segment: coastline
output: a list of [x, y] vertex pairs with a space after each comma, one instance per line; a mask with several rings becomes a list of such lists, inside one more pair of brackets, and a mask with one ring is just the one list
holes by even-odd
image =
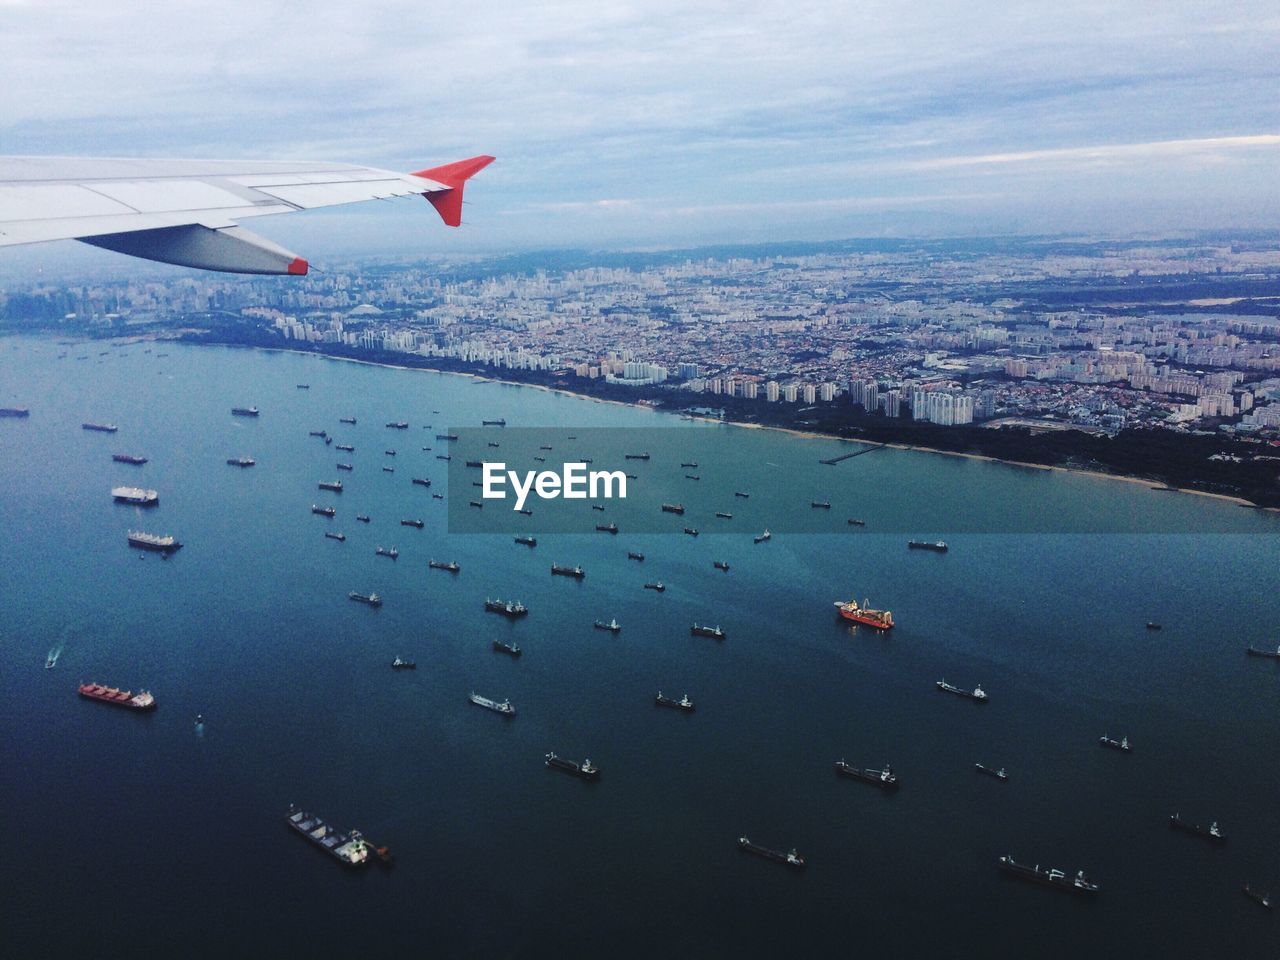
[[[1161, 482], [1129, 475], [1004, 459], [981, 454], [939, 449], [922, 445], [851, 438], [825, 433], [772, 425], [724, 420], [686, 414], [691, 420], [746, 429], [767, 430], [790, 434], [798, 437], [956, 457], [1008, 466], [1131, 483], [1159, 492], [1175, 492], [1208, 498], [1270, 513], [1280, 513], [1280, 507], [1265, 507], [1240, 497], [1183, 487], [1173, 487]], [[317, 357], [325, 360], [414, 372], [423, 372], [534, 389], [567, 397], [646, 410], [656, 413], [669, 412], [660, 410], [648, 404], [596, 397], [564, 388], [509, 379], [477, 372], [445, 370], [335, 355], [317, 351], [252, 344], [225, 343], [203, 344], [198, 341], [179, 340], [174, 341], [197, 346], [211, 345]], [[128, 338], [136, 341], [144, 338]]]

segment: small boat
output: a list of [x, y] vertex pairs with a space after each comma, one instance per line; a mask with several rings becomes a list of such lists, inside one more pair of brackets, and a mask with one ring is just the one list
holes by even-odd
[[691, 635], [708, 637], [716, 639], [724, 639], [725, 633], [720, 626], [711, 627], [700, 625], [695, 622], [691, 628]]
[[1184, 820], [1176, 813], [1169, 817], [1169, 824], [1171, 828], [1180, 830], [1201, 836], [1213, 843], [1218, 844], [1225, 843], [1226, 838], [1216, 821], [1211, 821], [1207, 828]]
[[646, 583], [644, 585], [644, 589], [653, 590], [660, 593], [664, 591], [665, 587], [663, 583], [659, 581], [660, 582]]
[[841, 775], [867, 782], [885, 789], [897, 789], [899, 785], [898, 779], [887, 764], [883, 769], [869, 768], [857, 768], [850, 765], [843, 759], [835, 762], [836, 771]]
[[489, 441], [487, 444], [488, 447], [495, 448], [500, 448], [500, 443], [492, 441]]
[[467, 460], [464, 465], [469, 468], [481, 468], [484, 466], [484, 462], [479, 460]]
[[361, 594], [353, 591], [349, 593], [349, 598], [354, 601], [360, 602], [373, 607], [378, 607], [382, 605], [382, 600], [377, 593], [371, 593], [367, 595]]
[[55, 667], [61, 652], [60, 649], [55, 648], [48, 653], [46, 660], [46, 669], [51, 669]]
[[682, 699], [678, 700], [664, 696], [662, 692], [658, 691], [655, 698], [656, 705], [663, 706], [688, 712], [695, 712], [695, 704], [688, 698], [687, 694], [682, 695]]
[[231, 412], [234, 416], [250, 417], [258, 417], [260, 412], [257, 407], [232, 407]]
[[336, 532], [326, 531], [324, 535], [327, 538], [345, 542], [346, 537], [344, 533]]
[[502, 652], [514, 657], [520, 657], [522, 652], [520, 647], [515, 644], [502, 641], [496, 639], [492, 641], [492, 646], [495, 651]]
[[829, 501], [811, 501], [811, 508], [818, 509], [830, 509], [831, 505]]
[[438, 500], [443, 500], [445, 499], [443, 494], [436, 493], [432, 493], [432, 498]]
[[1126, 736], [1118, 740], [1113, 739], [1105, 735], [1099, 738], [1100, 746], [1124, 752], [1131, 752], [1132, 748]]
[[1273, 651], [1264, 649], [1256, 648], [1251, 645], [1245, 650], [1248, 656], [1276, 659], [1280, 660], [1280, 646]]
[[1008, 781], [1008, 775], [1003, 767], [997, 769], [987, 767], [980, 763], [975, 763], [975, 770], [980, 773], [1002, 781]]
[[401, 519], [400, 524], [404, 526], [411, 526], [422, 530], [424, 526], [424, 521], [420, 519]]
[[1146, 625], [1146, 629], [1150, 631], [1157, 631], [1162, 629], [1162, 625], [1160, 623], [1153, 621], [1147, 621]]
[[594, 510], [601, 512], [605, 511], [605, 506], [602, 504], [592, 504], [591, 507]]
[[396, 456], [397, 452], [393, 449], [384, 450], [384, 455], [391, 456]]
[[540, 456], [534, 456], [535, 461], [545, 463], [546, 461], [546, 457]]
[[484, 504], [480, 501], [474, 500], [470, 500], [469, 505], [474, 508], [483, 509]]
[[617, 535], [618, 531], [616, 523], [611, 523], [607, 524], [597, 524], [595, 527], [596, 531], [600, 532], [604, 532]]
[[595, 620], [594, 625], [595, 629], [603, 630], [615, 633], [620, 632], [621, 627], [615, 618], [606, 623], [601, 620]]
[[766, 528], [763, 533], [753, 538], [753, 542], [757, 544], [771, 540], [771, 532]]
[[685, 474], [685, 478], [691, 480], [700, 481], [700, 475], [690, 474]]
[[734, 496], [738, 498], [749, 498], [750, 494], [745, 492], [735, 491]]
[[357, 515], [356, 519], [361, 522], [366, 523], [366, 524], [370, 522], [370, 517], [366, 515]]
[[394, 546], [390, 549], [379, 546], [375, 549], [375, 554], [379, 556], [384, 556], [394, 560], [398, 558], [398, 551]]
[[430, 569], [438, 569], [456, 573], [460, 571], [460, 566], [457, 561], [451, 561], [447, 562], [430, 559], [428, 565]]
[[1269, 894], [1254, 890], [1251, 885], [1246, 883], [1242, 888], [1242, 892], [1246, 896], [1266, 909], [1270, 909], [1272, 906]]
[[393, 670], [416, 669], [416, 662], [412, 660], [403, 659], [398, 656], [390, 663]]
[[632, 551], [628, 551], [627, 557], [629, 559], [644, 562], [644, 554], [642, 553]]
[[727, 572], [731, 569], [729, 563], [724, 561], [713, 561], [713, 568]]
[[980, 685], [976, 686], [972, 691], [965, 690], [948, 683], [944, 679], [936, 682], [937, 688], [942, 691], [973, 700], [979, 703], [986, 703], [988, 700], [988, 695], [982, 689]]
[[103, 424], [87, 422], [81, 424], [83, 430], [108, 433], [114, 433], [118, 431], [118, 426], [114, 424]]
[[550, 451], [554, 448], [550, 445], [541, 445], [539, 449], [545, 451]]
[[514, 511], [522, 515], [529, 516], [533, 516], [533, 510], [526, 508], [519, 508]]
[[514, 543], [525, 545], [531, 547], [536, 547], [537, 543], [536, 538], [528, 536], [518, 536], [514, 538]]
[[394, 473], [396, 468], [390, 466], [384, 466], [381, 468], [383, 472]]
[[295, 385], [297, 389], [310, 389], [310, 385], [305, 383], [300, 383]]

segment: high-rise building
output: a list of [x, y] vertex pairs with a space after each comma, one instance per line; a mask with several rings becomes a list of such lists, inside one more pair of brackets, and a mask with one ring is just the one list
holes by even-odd
[[797, 401], [798, 393], [798, 389], [797, 385], [792, 383], [793, 384], [786, 384], [782, 389], [783, 395], [783, 399], [787, 402], [793, 403]]
[[891, 389], [884, 394], [883, 399], [883, 406], [886, 417], [897, 418], [901, 416], [901, 393], [897, 390]]
[[803, 402], [807, 404], [812, 404], [816, 402], [816, 389], [814, 385], [805, 383], [803, 386], [802, 391]]
[[766, 400], [769, 402], [778, 402], [780, 393], [778, 382], [769, 380], [766, 384]]
[[754, 381], [748, 381], [743, 384], [743, 390], [742, 394], [744, 398], [753, 400], [757, 398], [758, 394], [758, 384]]
[[834, 400], [836, 387], [834, 383], [825, 382], [820, 385], [819, 392], [819, 399], [823, 402], [830, 402]]

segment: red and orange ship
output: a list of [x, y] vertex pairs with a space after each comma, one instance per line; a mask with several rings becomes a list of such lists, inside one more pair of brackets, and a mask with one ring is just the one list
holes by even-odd
[[864, 605], [860, 607], [854, 600], [843, 602], [834, 602], [840, 616], [844, 619], [875, 628], [885, 630], [892, 628], [894, 623], [891, 611], [870, 609], [866, 604], [870, 601], [864, 600]]
[[81, 696], [120, 706], [138, 710], [146, 710], [155, 708], [155, 698], [150, 692], [143, 690], [135, 694], [130, 691], [124, 691], [94, 683], [84, 683], [79, 685], [78, 691]]

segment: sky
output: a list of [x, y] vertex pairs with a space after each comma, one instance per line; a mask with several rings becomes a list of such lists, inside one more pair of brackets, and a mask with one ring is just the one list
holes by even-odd
[[1132, 235], [1276, 228], [1280, 211], [1280, 8], [1274, 1], [971, 2], [666, 2], [363, 2], [320, 0], [185, 2], [0, 0], [0, 154], [336, 160], [409, 171], [483, 152], [499, 159], [468, 186], [463, 228], [450, 232], [417, 198], [253, 221], [252, 229], [307, 255], [522, 250], [567, 246], [619, 248], [903, 235], [1069, 234]]

